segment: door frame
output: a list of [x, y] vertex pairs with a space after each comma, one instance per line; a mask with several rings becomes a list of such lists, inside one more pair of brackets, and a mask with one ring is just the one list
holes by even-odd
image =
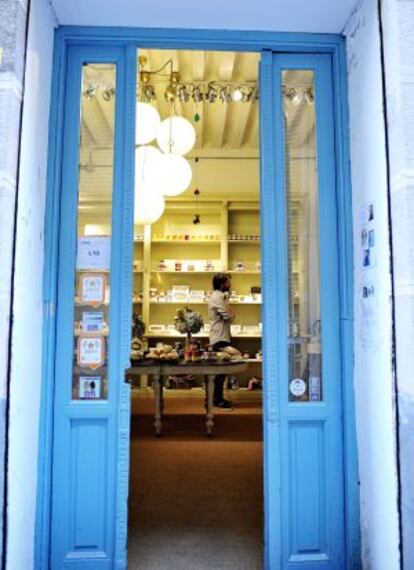
[[[50, 550], [54, 386], [55, 382], [54, 358], [56, 345], [56, 315], [60, 218], [65, 86], [67, 73], [67, 54], [69, 46], [89, 46], [124, 47], [126, 59], [132, 63], [138, 48], [169, 49], [193, 49], [211, 51], [246, 51], [261, 52], [265, 50], [293, 54], [330, 54], [332, 67], [336, 177], [336, 192], [340, 297], [340, 329], [342, 394], [345, 532], [347, 569], [358, 567], [360, 559], [359, 507], [358, 472], [353, 379], [353, 279], [352, 214], [348, 125], [347, 70], [345, 40], [341, 35], [319, 34], [301, 34], [245, 31], [166, 29], [113, 28], [62, 26], [55, 33], [49, 137], [49, 152], [45, 225], [45, 255], [43, 295], [44, 312], [42, 356], [42, 393], [40, 413], [38, 484], [35, 538], [35, 568], [47, 568]], [[131, 82], [134, 78], [126, 76], [126, 82]], [[265, 493], [265, 511], [268, 499]]]

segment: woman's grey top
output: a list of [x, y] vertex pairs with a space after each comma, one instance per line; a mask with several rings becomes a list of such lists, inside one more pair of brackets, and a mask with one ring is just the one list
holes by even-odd
[[232, 311], [230, 309], [229, 302], [227, 296], [227, 294], [217, 290], [214, 290], [211, 295], [208, 305], [210, 324], [210, 343], [213, 345], [220, 341], [230, 342], [230, 326], [233, 319]]

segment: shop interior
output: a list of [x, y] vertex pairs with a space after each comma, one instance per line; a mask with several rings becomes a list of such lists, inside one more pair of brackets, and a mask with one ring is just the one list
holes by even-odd
[[[130, 568], [263, 568], [262, 330], [259, 120], [259, 53], [152, 50], [139, 49], [138, 54], [132, 290], [131, 367], [135, 369], [149, 362], [201, 364], [244, 362], [243, 372], [226, 375], [225, 398], [233, 403], [229, 409], [214, 408], [214, 437], [205, 437], [206, 391], [203, 375], [181, 373], [164, 378], [161, 438], [154, 430], [154, 380], [150, 374], [139, 374], [139, 381], [132, 382], [128, 551]], [[287, 212], [289, 235], [289, 322], [287, 338], [290, 373], [286, 391], [291, 401], [321, 400], [320, 369], [319, 270], [317, 220], [317, 187], [313, 77], [310, 71], [290, 71], [283, 74], [283, 99], [286, 133]], [[116, 67], [108, 64], [84, 65], [82, 88], [82, 118], [79, 179], [78, 243], [98, 243], [102, 254], [111, 235], [113, 181]], [[78, 249], [73, 394], [76, 400], [108, 399], [108, 363], [110, 266], [92, 274], [90, 261], [83, 268]], [[208, 308], [214, 274], [224, 272], [232, 279], [228, 299], [235, 318], [231, 324], [231, 351], [213, 351], [209, 345], [210, 322]], [[87, 334], [98, 332], [105, 340], [105, 350], [99, 343], [85, 359], [89, 374], [84, 376], [80, 342], [91, 341]], [[99, 278], [104, 285], [99, 299]]]
[[[233, 404], [230, 410], [214, 409], [214, 438], [206, 439], [204, 402], [206, 395], [203, 375], [181, 373], [165, 377], [163, 430], [161, 438], [154, 438], [154, 397], [150, 377], [142, 376], [132, 391], [131, 469], [129, 547], [129, 559], [143, 568], [163, 567], [163, 560], [174, 559], [177, 567], [220, 568], [223, 563], [240, 567], [240, 560], [249, 561], [249, 568], [260, 567], [262, 554], [262, 455], [261, 396], [262, 392], [260, 219], [258, 122], [259, 116], [258, 53], [139, 50], [136, 179], [143, 189], [136, 188], [133, 273], [134, 277], [133, 308], [136, 338], [145, 323], [145, 332], [132, 346], [132, 358], [144, 348], [149, 359], [159, 357], [166, 363], [177, 358], [193, 363], [244, 359], [248, 364], [246, 371], [226, 377], [224, 397]], [[210, 325], [208, 308], [214, 274], [225, 272], [231, 277], [230, 304], [235, 316], [231, 326], [231, 345], [238, 351], [213, 353], [209, 344]], [[168, 181], [158, 205], [151, 188], [146, 202], [153, 155], [178, 151], [188, 166], [186, 180]], [[157, 138], [147, 144], [144, 129], [148, 103], [157, 110], [161, 120]], [[190, 340], [181, 327], [191, 318], [195, 321]], [[144, 113], [140, 122], [140, 107], [143, 102]]]

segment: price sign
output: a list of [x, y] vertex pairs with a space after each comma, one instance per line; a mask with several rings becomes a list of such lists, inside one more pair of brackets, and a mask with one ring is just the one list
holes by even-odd
[[78, 237], [77, 252], [77, 259], [76, 266], [78, 270], [87, 270], [91, 269], [104, 270], [110, 270], [110, 237]]

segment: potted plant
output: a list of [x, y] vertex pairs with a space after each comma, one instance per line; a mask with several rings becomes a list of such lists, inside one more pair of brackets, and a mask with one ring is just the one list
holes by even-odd
[[201, 314], [186, 307], [185, 309], [179, 309], [174, 319], [174, 322], [176, 330], [183, 334], [187, 334], [187, 348], [189, 348], [191, 344], [192, 340], [192, 334], [196, 334], [200, 331], [204, 324]]
[[145, 324], [141, 316], [136, 313], [133, 313], [132, 318], [132, 327], [131, 334], [132, 338], [131, 343], [131, 364], [142, 359], [144, 355], [144, 344], [142, 338], [145, 332]]

